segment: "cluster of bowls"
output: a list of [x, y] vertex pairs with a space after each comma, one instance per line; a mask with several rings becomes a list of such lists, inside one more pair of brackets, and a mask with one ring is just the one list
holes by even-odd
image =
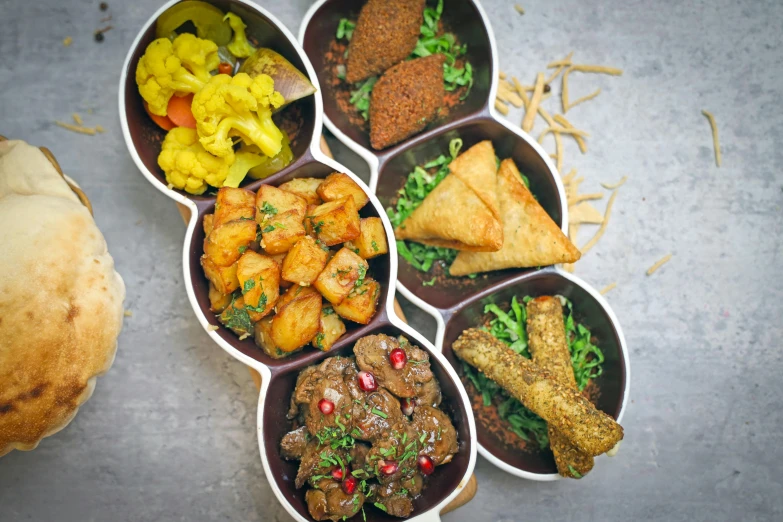
[[[365, 0], [323, 0], [311, 6], [300, 29], [300, 42], [267, 10], [248, 0], [208, 0], [218, 8], [239, 14], [248, 26], [247, 33], [262, 46], [274, 49], [307, 75], [319, 92], [297, 102], [304, 125], [293, 148], [294, 160], [288, 167], [264, 180], [246, 180], [242, 187], [255, 191], [262, 184], [278, 185], [295, 177], [324, 177], [335, 170], [350, 175], [368, 194], [371, 202], [362, 211], [362, 216], [380, 216], [385, 227], [390, 253], [371, 262], [371, 271], [383, 288], [377, 314], [368, 325], [347, 324], [348, 330], [329, 353], [307, 349], [283, 360], [270, 359], [250, 339], [241, 340], [221, 326], [209, 308], [208, 284], [200, 265], [204, 215], [214, 212], [215, 196], [194, 196], [169, 188], [156, 160], [164, 133], [146, 115], [134, 80], [137, 63], [154, 36], [156, 19], [179, 0], [170, 0], [149, 18], [132, 44], [123, 66], [119, 91], [120, 118], [126, 144], [140, 171], [156, 188], [191, 210], [182, 255], [187, 294], [200, 324], [221, 348], [262, 375], [257, 422], [259, 446], [264, 468], [276, 497], [296, 520], [310, 520], [302, 491], [293, 487], [297, 464], [281, 458], [278, 446], [288, 424], [285, 415], [298, 372], [330, 356], [349, 354], [357, 338], [373, 334], [404, 335], [430, 353], [433, 371], [443, 387], [444, 403], [459, 434], [460, 450], [446, 471], [434, 474], [422, 496], [414, 503], [414, 517], [437, 520], [441, 510], [464, 488], [473, 471], [477, 450], [495, 465], [515, 475], [536, 480], [555, 480], [558, 476], [552, 460], [538, 454], [510, 451], [474, 422], [469, 399], [460, 380], [458, 362], [450, 348], [463, 329], [480, 324], [486, 303], [506, 303], [512, 296], [561, 294], [572, 300], [581, 321], [590, 326], [605, 353], [604, 374], [596, 381], [602, 392], [597, 406], [620, 421], [628, 395], [629, 366], [624, 338], [614, 313], [600, 294], [578, 278], [554, 267], [500, 271], [455, 285], [423, 286], [424, 276], [398, 257], [393, 230], [385, 211], [412, 168], [448, 150], [448, 142], [455, 137], [463, 138], [465, 149], [482, 140], [491, 139], [500, 158], [511, 157], [530, 180], [531, 189], [552, 218], [565, 230], [568, 221], [565, 192], [550, 158], [530, 136], [499, 118], [492, 105], [497, 87], [497, 54], [492, 29], [480, 4], [474, 0], [451, 0], [444, 12], [444, 24], [454, 29], [460, 41], [468, 44], [468, 60], [474, 64], [474, 87], [466, 101], [449, 115], [420, 134], [381, 152], [370, 150], [368, 135], [350, 124], [338, 108], [329, 90], [323, 54], [333, 36], [340, 18], [357, 15]], [[369, 187], [343, 166], [321, 153], [319, 144], [323, 122], [341, 141], [369, 162], [371, 173]], [[394, 314], [394, 284], [405, 297], [435, 317], [439, 326], [434, 346]], [[368, 520], [392, 519], [376, 510], [367, 510]]]

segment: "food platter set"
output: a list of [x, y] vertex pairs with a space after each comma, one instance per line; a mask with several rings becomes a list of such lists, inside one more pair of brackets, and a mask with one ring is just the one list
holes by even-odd
[[[593, 465], [593, 456], [617, 450], [630, 379], [628, 355], [619, 322], [603, 297], [589, 285], [556, 265], [580, 257], [565, 235], [569, 215], [565, 191], [551, 159], [529, 135], [500, 118], [493, 107], [499, 71], [496, 44], [483, 7], [474, 0], [423, 1], [320, 0], [307, 11], [297, 39], [268, 9], [248, 0], [170, 1], [149, 17], [126, 55], [119, 87], [119, 109], [124, 138], [135, 164], [153, 186], [190, 211], [184, 242], [183, 267], [188, 298], [201, 325], [216, 344], [261, 375], [257, 425], [260, 454], [269, 483], [281, 504], [297, 520], [418, 518], [433, 521], [469, 484], [478, 452], [506, 472], [529, 479], [581, 478]], [[370, 165], [368, 184], [321, 151], [322, 124]], [[396, 291], [436, 319], [437, 332], [434, 345], [403, 321], [394, 308]], [[544, 351], [551, 323], [561, 339], [571, 378], [559, 381], [555, 354]], [[558, 403], [554, 413], [539, 405], [547, 401]]]

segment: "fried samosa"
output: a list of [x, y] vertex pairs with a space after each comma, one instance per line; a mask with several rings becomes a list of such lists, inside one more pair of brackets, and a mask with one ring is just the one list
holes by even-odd
[[495, 252], [503, 246], [503, 231], [497, 199], [497, 176], [494, 151], [491, 142], [485, 141], [476, 145], [453, 160], [449, 167], [451, 172], [427, 196], [422, 203], [395, 231], [396, 239], [406, 239], [428, 245], [474, 252]]
[[536, 200], [523, 182], [520, 174], [512, 159], [507, 159], [502, 162], [498, 173], [497, 190], [504, 233], [504, 242], [500, 251], [490, 252], [461, 252], [449, 269], [452, 276], [458, 276], [501, 269], [544, 266], [560, 263], [573, 263], [581, 257], [581, 253], [570, 241]]

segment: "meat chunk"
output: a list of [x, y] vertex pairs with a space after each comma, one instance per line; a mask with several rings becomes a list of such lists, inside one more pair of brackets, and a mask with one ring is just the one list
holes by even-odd
[[[305, 423], [311, 435], [321, 433], [324, 428], [333, 427], [346, 427], [350, 430], [350, 421], [354, 403], [351, 399], [348, 389], [341, 374], [333, 373], [325, 373], [317, 382], [314, 387], [305, 414]], [[334, 404], [334, 410], [329, 414], [323, 414], [318, 405], [323, 398]]]
[[346, 494], [342, 489], [340, 483], [328, 478], [317, 481], [314, 488], [307, 491], [305, 498], [311, 516], [317, 521], [330, 520], [335, 521], [352, 517], [362, 508], [365, 498], [362, 492], [358, 489], [352, 494]]
[[[404, 337], [400, 337], [400, 341], [384, 334], [362, 337], [356, 344], [354, 348], [357, 364], [361, 370], [373, 373], [379, 386], [387, 388], [390, 392], [399, 397], [411, 398], [416, 396], [415, 384], [426, 382], [433, 379], [428, 354], [424, 351], [408, 342]], [[389, 353], [396, 348], [400, 348], [404, 350], [407, 356], [407, 362], [402, 369], [396, 370], [392, 367], [389, 358]]]
[[[311, 439], [307, 444], [305, 448], [295, 482], [296, 488], [300, 488], [306, 484], [308, 480], [314, 476], [324, 474], [333, 466], [329, 463], [330, 459], [339, 462], [340, 460], [345, 461], [346, 453], [342, 448], [334, 449], [329, 445], [321, 445], [317, 439]], [[322, 462], [329, 465], [322, 466]]]
[[416, 46], [423, 20], [424, 0], [369, 0], [361, 10], [348, 50], [348, 57], [346, 67], [346, 81], [350, 83], [358, 82], [379, 74], [408, 57]]
[[367, 466], [367, 459], [371, 446], [358, 441], [350, 451], [349, 454], [351, 458], [351, 465], [354, 470], [366, 470]]
[[400, 142], [421, 131], [437, 117], [444, 102], [445, 92], [443, 81], [443, 55], [435, 54], [429, 56], [403, 62], [386, 71], [375, 85], [372, 92], [369, 111], [370, 129], [370, 141], [373, 149], [380, 150]]
[[439, 384], [435, 378], [423, 383], [417, 383], [415, 387], [416, 389], [416, 394], [417, 404], [422, 405], [426, 405], [436, 407], [440, 405], [442, 400], [442, 393]]
[[381, 503], [386, 507], [386, 512], [390, 515], [403, 518], [410, 516], [413, 510], [413, 505], [411, 497], [400, 494], [396, 494]]
[[363, 401], [354, 404], [352, 419], [352, 435], [360, 440], [374, 441], [380, 438], [388, 437], [393, 427], [404, 419], [399, 402], [393, 395], [383, 388], [379, 388], [379, 390], [366, 396]]
[[295, 404], [305, 404], [309, 403], [312, 397], [312, 392], [317, 380], [320, 376], [317, 366], [311, 366], [306, 368], [298, 375], [292, 400]]
[[[400, 480], [409, 475], [416, 468], [417, 448], [416, 432], [409, 423], [403, 421], [398, 423], [391, 429], [389, 436], [376, 440], [367, 456], [367, 460], [373, 467], [373, 471], [381, 484], [386, 484]], [[387, 464], [396, 464], [397, 468], [395, 472], [389, 473], [384, 469]]]
[[420, 447], [420, 453], [428, 455], [436, 466], [450, 462], [453, 455], [458, 452], [457, 435], [456, 431], [447, 415], [441, 410], [425, 405], [416, 408], [413, 420], [413, 427], [418, 434], [423, 447]]
[[288, 460], [300, 460], [304, 454], [308, 439], [308, 432], [306, 427], [303, 426], [286, 434], [281, 441], [281, 455]]
[[414, 493], [405, 486], [406, 483], [410, 484], [412, 479], [414, 483], [418, 482], [419, 486], [419, 493], [423, 482], [421, 478], [417, 473], [418, 479], [413, 478], [413, 476], [399, 480], [379, 485], [375, 490], [376, 500], [386, 508], [387, 513], [394, 516], [401, 517], [407, 517], [412, 513], [413, 509], [412, 500], [418, 493]]

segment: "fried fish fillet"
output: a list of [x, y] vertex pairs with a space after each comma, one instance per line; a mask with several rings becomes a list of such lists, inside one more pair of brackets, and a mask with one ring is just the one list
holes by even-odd
[[[550, 296], [540, 296], [526, 303], [528, 343], [533, 362], [548, 372], [562, 385], [574, 390], [578, 390], [573, 370], [568, 343], [566, 338], [562, 307], [558, 298]], [[581, 451], [565, 437], [553, 425], [548, 425], [549, 439], [559, 474], [565, 477], [580, 478], [585, 475], [593, 468], [594, 460], [592, 456]]]
[[599, 410], [578, 392], [561, 385], [551, 374], [517, 353], [485, 331], [473, 328], [465, 331], [452, 345], [455, 355], [475, 367], [555, 428], [581, 451], [592, 456], [603, 454], [613, 448], [623, 437], [623, 429], [607, 414]]

